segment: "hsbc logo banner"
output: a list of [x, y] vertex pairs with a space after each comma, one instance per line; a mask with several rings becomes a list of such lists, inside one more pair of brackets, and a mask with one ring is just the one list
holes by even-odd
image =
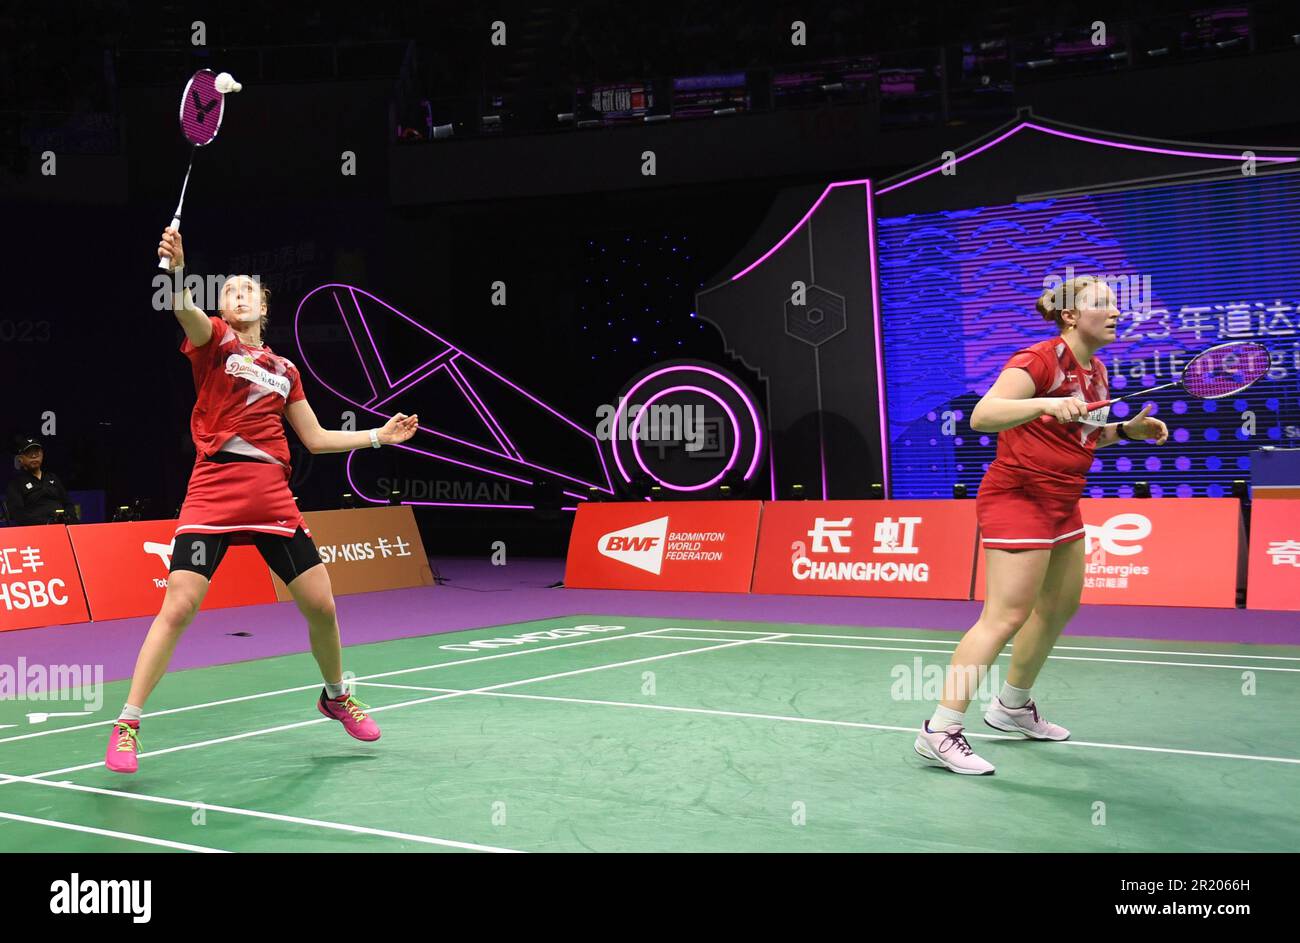
[[49, 525], [0, 528], [0, 631], [81, 622], [87, 620], [87, 608], [67, 527]]
[[975, 513], [973, 501], [867, 501], [772, 502], [764, 505], [753, 591], [757, 593], [968, 599], [975, 551]]
[[621, 503], [582, 503], [578, 508], [570, 538], [564, 585], [577, 588], [646, 589], [749, 592], [762, 503], [755, 501], [727, 501], [723, 502]]
[[[1226, 498], [1084, 499], [1080, 503], [1085, 525], [1083, 604], [1154, 605], [1235, 608], [1241, 525], [1238, 500]], [[981, 552], [976, 575], [975, 599], [984, 599], [984, 556]]]

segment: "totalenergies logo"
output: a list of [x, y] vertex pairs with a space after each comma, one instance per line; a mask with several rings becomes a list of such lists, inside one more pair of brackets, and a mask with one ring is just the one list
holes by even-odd
[[1102, 562], [1107, 554], [1119, 556], [1133, 556], [1141, 553], [1144, 547], [1139, 542], [1151, 535], [1153, 527], [1149, 518], [1139, 513], [1129, 512], [1113, 516], [1100, 525], [1085, 524], [1085, 554], [1097, 552]]

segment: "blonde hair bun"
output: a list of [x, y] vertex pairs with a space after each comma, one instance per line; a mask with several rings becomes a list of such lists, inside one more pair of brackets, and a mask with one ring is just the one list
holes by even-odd
[[1038, 299], [1035, 306], [1037, 311], [1045, 320], [1052, 321], [1056, 318], [1058, 311], [1056, 304], [1056, 289], [1045, 289]]

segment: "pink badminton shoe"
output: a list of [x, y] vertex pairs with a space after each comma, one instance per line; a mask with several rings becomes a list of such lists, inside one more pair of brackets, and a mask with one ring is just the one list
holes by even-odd
[[326, 717], [340, 721], [349, 735], [361, 741], [377, 741], [381, 735], [378, 725], [363, 709], [368, 706], [360, 702], [352, 694], [347, 693], [337, 698], [330, 698], [327, 692], [323, 689], [317, 705], [320, 712]]
[[139, 721], [121, 719], [116, 721], [111, 729], [109, 741], [106, 752], [105, 765], [110, 771], [127, 774], [132, 774], [138, 771], [139, 733]]

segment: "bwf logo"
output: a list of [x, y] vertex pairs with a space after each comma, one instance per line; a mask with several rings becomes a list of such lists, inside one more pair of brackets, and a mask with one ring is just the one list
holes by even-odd
[[661, 573], [669, 516], [665, 516], [605, 534], [598, 539], [597, 548], [599, 553], [612, 559], [656, 575]]
[[152, 882], [148, 880], [120, 880], [82, 881], [75, 871], [68, 881], [59, 880], [51, 883], [50, 913], [61, 915], [92, 914], [131, 914], [134, 923], [141, 924], [150, 922], [151, 915]]

